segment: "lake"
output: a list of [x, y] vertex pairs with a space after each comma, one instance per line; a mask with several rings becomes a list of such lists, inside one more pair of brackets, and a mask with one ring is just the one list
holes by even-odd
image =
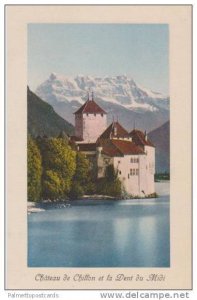
[[169, 182], [156, 183], [156, 192], [161, 196], [155, 199], [111, 200], [87, 200], [73, 201], [70, 207], [59, 208], [51, 206], [44, 211], [28, 215], [28, 266], [31, 267], [170, 267], [170, 241], [169, 206]]

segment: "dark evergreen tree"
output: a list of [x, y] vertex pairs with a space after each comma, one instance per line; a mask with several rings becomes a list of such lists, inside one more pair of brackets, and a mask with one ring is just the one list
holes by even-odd
[[105, 173], [105, 177], [98, 180], [97, 191], [100, 194], [106, 195], [114, 197], [121, 197], [122, 191], [121, 181], [119, 180], [118, 175], [113, 165], [108, 165], [106, 168]]
[[79, 152], [77, 152], [76, 159], [76, 166], [75, 175], [74, 175], [71, 189], [70, 196], [72, 198], [78, 198], [82, 196], [83, 196], [83, 194], [89, 191], [92, 178], [90, 176], [91, 168], [89, 160], [85, 157], [85, 155]]
[[108, 165], [106, 168], [105, 172], [105, 176], [107, 181], [111, 182], [115, 181], [118, 177], [117, 172], [115, 170], [113, 165]]
[[41, 182], [42, 170], [41, 155], [38, 147], [35, 141], [30, 137], [28, 137], [27, 150], [27, 165], [28, 171], [27, 169], [28, 189], [28, 200], [31, 201], [38, 201], [40, 200], [41, 192]]

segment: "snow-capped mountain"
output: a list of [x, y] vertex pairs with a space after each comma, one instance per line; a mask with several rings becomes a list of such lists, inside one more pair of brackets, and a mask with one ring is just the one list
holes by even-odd
[[[140, 122], [139, 127], [149, 126], [145, 129], [154, 129], [169, 119], [169, 98], [160, 94], [141, 87], [142, 86], [137, 85], [133, 79], [124, 75], [111, 77], [96, 77], [79, 75], [75, 77], [70, 77], [59, 75], [52, 73], [46, 81], [39, 85], [35, 93], [44, 100], [53, 106], [57, 113], [69, 121], [73, 123], [74, 119], [72, 114], [76, 110], [86, 101], [89, 93], [94, 92], [94, 98], [108, 113], [110, 118], [112, 114], [121, 117], [124, 126], [129, 127], [134, 121], [142, 119], [143, 115], [144, 120]], [[146, 120], [146, 118], [152, 116], [153, 120]]]

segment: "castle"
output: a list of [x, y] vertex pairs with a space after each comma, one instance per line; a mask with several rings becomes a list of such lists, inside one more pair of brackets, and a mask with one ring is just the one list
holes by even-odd
[[123, 186], [124, 190], [130, 195], [143, 197], [155, 193], [154, 181], [155, 165], [155, 147], [148, 138], [146, 133], [136, 129], [133, 129], [130, 133], [117, 121], [113, 121], [107, 128], [107, 114], [95, 101], [92, 94], [92, 98], [87, 100], [75, 113], [75, 136], [72, 137], [72, 141], [76, 144], [77, 150], [85, 154], [89, 159], [94, 161], [97, 167], [97, 177], [99, 178], [104, 177], [106, 167], [111, 164], [113, 165]]

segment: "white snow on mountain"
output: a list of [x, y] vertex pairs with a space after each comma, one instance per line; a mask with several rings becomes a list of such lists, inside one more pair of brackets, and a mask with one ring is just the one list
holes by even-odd
[[94, 98], [99, 99], [112, 104], [116, 104], [133, 111], [149, 111], [153, 112], [162, 109], [169, 110], [169, 98], [158, 93], [142, 87], [138, 84], [135, 83], [133, 79], [126, 76], [126, 75], [99, 77], [79, 75], [75, 77], [69, 77], [52, 73], [46, 81], [39, 85], [36, 91], [36, 94], [49, 103], [53, 105], [56, 102], [61, 102], [70, 103], [74, 108], [84, 103], [88, 96], [88, 92], [94, 92]]

